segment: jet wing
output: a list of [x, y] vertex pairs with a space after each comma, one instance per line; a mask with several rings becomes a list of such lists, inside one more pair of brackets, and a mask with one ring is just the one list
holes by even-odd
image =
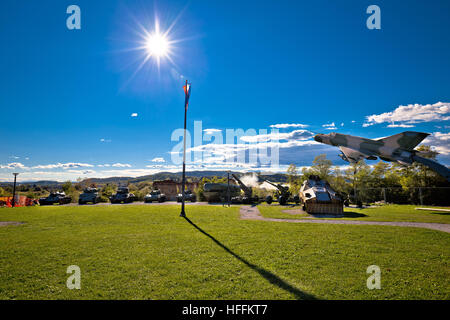
[[376, 160], [378, 158], [368, 152], [366, 153], [346, 147], [339, 147], [339, 148], [342, 152], [339, 156], [344, 160], [348, 162], [357, 162], [361, 160], [362, 159]]

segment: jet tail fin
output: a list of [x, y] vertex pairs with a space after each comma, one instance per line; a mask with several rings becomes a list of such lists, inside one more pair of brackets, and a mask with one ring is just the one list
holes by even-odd
[[401, 133], [384, 138], [376, 140], [382, 142], [387, 146], [398, 147], [409, 150], [412, 150], [430, 134], [426, 133], [410, 131], [406, 131]]
[[427, 166], [432, 169], [445, 178], [450, 182], [450, 169], [449, 169], [445, 166], [437, 162], [430, 159], [425, 158], [415, 155], [417, 156], [413, 156], [413, 160], [417, 162], [421, 163]]

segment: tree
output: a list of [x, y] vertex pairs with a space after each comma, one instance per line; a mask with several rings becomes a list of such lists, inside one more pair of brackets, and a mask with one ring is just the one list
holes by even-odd
[[10, 194], [4, 189], [0, 187], [0, 197], [10, 196]]
[[290, 192], [294, 194], [296, 194], [299, 192], [300, 188], [300, 180], [298, 172], [298, 170], [295, 164], [290, 164], [287, 170], [287, 172], [288, 178], [287, 178], [289, 186], [290, 186]]
[[346, 178], [351, 185], [353, 190], [350, 194], [353, 194], [354, 198], [352, 199], [356, 202], [365, 200], [367, 195], [370, 191], [366, 189], [371, 186], [369, 185], [370, 181], [370, 176], [371, 172], [370, 167], [366, 164], [364, 160], [361, 160], [357, 162], [351, 162], [348, 169], [346, 169], [345, 174]]
[[350, 194], [352, 187], [351, 183], [348, 181], [345, 175], [339, 167], [335, 167], [333, 170], [333, 174], [332, 177], [329, 182], [331, 186], [332, 186], [334, 190], [344, 195]]
[[62, 186], [63, 191], [67, 194], [69, 194], [73, 192], [74, 190], [74, 188], [71, 182], [72, 181], [66, 181]]
[[316, 156], [314, 160], [313, 161], [313, 165], [312, 167], [315, 172], [317, 172], [317, 176], [318, 174], [321, 179], [329, 180], [328, 179], [331, 173], [332, 161], [327, 159], [325, 154], [321, 154], [321, 155]]
[[115, 184], [111, 184], [107, 183], [100, 191], [102, 201], [103, 201], [107, 202], [109, 197], [116, 193], [117, 187]]
[[307, 179], [309, 175], [316, 175], [320, 177], [320, 178], [328, 181], [329, 178], [331, 174], [332, 161], [328, 159], [327, 159], [325, 154], [321, 154], [317, 156], [316, 156], [313, 161], [313, 165], [309, 168], [303, 168], [302, 171], [302, 181], [303, 181]]

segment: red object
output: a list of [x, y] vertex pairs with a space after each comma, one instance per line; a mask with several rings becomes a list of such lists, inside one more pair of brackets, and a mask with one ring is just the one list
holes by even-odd
[[[34, 199], [29, 198], [25, 196], [16, 196], [15, 207], [32, 206], [34, 203]], [[5, 206], [8, 207], [12, 207], [12, 197], [0, 197], [0, 203], [5, 203]]]
[[188, 107], [188, 104], [191, 91], [191, 84], [187, 82], [187, 80], [186, 79], [186, 83], [183, 87], [185, 94], [185, 109], [189, 108]]

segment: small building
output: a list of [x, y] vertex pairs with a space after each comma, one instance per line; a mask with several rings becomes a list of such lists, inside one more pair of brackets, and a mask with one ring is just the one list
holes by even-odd
[[[169, 201], [175, 201], [178, 194], [179, 193], [181, 193], [182, 187], [182, 183], [180, 182], [169, 179], [165, 180], [153, 181], [153, 187], [154, 189], [158, 189], [163, 193], [164, 193]], [[191, 190], [193, 193], [198, 187], [199, 183], [197, 182], [189, 182], [187, 180], [185, 186], [186, 190]]]

